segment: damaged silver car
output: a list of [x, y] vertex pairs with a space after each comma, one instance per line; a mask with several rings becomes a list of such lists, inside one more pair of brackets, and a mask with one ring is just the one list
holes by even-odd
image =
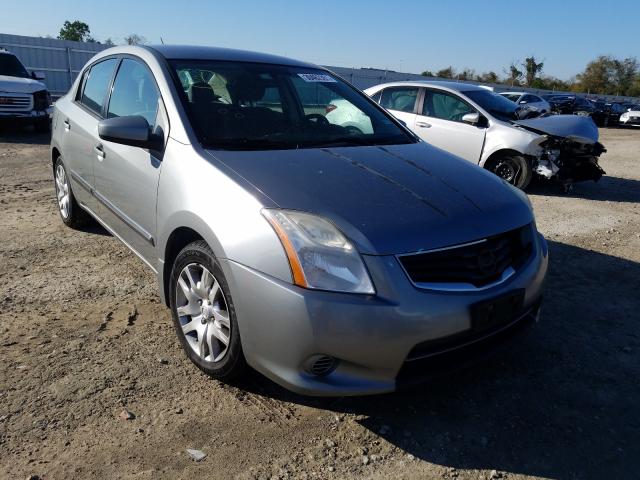
[[566, 191], [574, 182], [590, 180], [596, 181], [605, 173], [598, 163], [598, 157], [607, 150], [598, 141], [598, 129], [590, 118], [571, 115], [557, 115], [526, 118], [531, 112], [495, 93], [485, 88], [469, 84], [452, 82], [417, 82], [388, 83], [369, 88], [365, 92], [404, 123], [426, 142], [486, 168], [518, 188], [525, 189], [535, 175], [540, 177], [559, 181]]

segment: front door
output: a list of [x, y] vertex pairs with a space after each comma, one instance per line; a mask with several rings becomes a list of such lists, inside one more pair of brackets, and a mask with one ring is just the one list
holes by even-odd
[[465, 114], [478, 112], [475, 108], [453, 93], [434, 89], [425, 89], [423, 102], [416, 117], [414, 131], [419, 136], [428, 143], [477, 164], [480, 159], [485, 138], [486, 129], [481, 126], [473, 125], [463, 122], [462, 118]]
[[[156, 208], [157, 190], [161, 167], [162, 152], [157, 152], [98, 139], [98, 148], [102, 150], [103, 156], [97, 159], [95, 170], [96, 195], [102, 206], [101, 215], [110, 227], [133, 249], [155, 269], [157, 258], [155, 246], [156, 238]], [[166, 139], [168, 123], [157, 85], [151, 72], [143, 62], [137, 59], [126, 57], [121, 60], [114, 82], [111, 95], [106, 111], [106, 118], [126, 116], [143, 116], [148, 122], [153, 133], [162, 132]]]

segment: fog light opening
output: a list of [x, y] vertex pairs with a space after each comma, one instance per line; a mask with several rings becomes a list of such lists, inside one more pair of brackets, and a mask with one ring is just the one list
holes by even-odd
[[310, 357], [306, 360], [303, 367], [306, 372], [312, 375], [320, 377], [328, 375], [335, 370], [338, 364], [338, 360], [331, 356], [318, 354]]

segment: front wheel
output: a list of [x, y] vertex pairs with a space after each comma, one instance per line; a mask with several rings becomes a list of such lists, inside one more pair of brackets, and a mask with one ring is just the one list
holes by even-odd
[[79, 206], [73, 194], [66, 169], [62, 157], [57, 157], [54, 168], [55, 191], [59, 214], [64, 224], [72, 228], [80, 228], [86, 226], [90, 219], [89, 214]]
[[231, 380], [244, 372], [246, 368], [234, 306], [225, 276], [210, 247], [202, 240], [187, 245], [178, 255], [173, 265], [170, 281], [170, 305], [175, 329], [184, 350], [189, 359], [204, 372], [219, 380]]
[[492, 172], [509, 183], [522, 190], [526, 189], [530, 182], [532, 177], [532, 169], [530, 164], [523, 156], [515, 154], [505, 154], [489, 161], [485, 168]]

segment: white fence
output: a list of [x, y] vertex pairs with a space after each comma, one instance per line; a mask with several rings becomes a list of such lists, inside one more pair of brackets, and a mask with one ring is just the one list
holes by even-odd
[[35, 70], [44, 72], [46, 77], [44, 81], [52, 95], [56, 97], [66, 93], [77, 75], [87, 61], [98, 52], [108, 47], [102, 44], [69, 41], [46, 38], [14, 35], [0, 33], [0, 46], [15, 54], [29, 71]]

